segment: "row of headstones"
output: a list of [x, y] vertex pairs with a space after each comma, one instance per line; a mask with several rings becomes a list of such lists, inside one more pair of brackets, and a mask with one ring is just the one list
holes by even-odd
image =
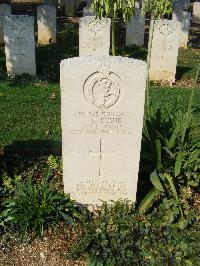
[[[180, 32], [180, 36], [179, 47], [182, 47], [187, 48], [188, 39], [191, 17], [191, 13], [187, 11], [189, 8], [190, 4], [190, 0], [176, 0], [173, 4], [173, 9], [172, 20], [181, 22]], [[135, 12], [135, 16], [131, 18], [131, 22], [127, 23], [126, 32], [126, 44], [127, 46], [135, 44], [135, 45], [142, 46], [144, 45], [145, 20], [145, 17], [141, 15], [141, 10], [136, 6]], [[193, 6], [193, 22], [200, 23], [200, 2], [195, 2]]]
[[[0, 44], [5, 43], [6, 65], [8, 75], [28, 73], [32, 75], [36, 75], [35, 48], [35, 40], [34, 21], [34, 17], [25, 15], [11, 15], [11, 5], [2, 4], [0, 7]], [[38, 36], [38, 43], [45, 44], [52, 43], [56, 43], [56, 7], [52, 5], [39, 5], [37, 8], [37, 14]]]
[[[7, 16], [5, 19], [5, 27], [4, 34], [7, 70], [8, 74], [14, 74], [29, 73], [35, 75], [36, 71], [35, 62], [35, 50], [34, 27], [34, 18], [27, 16]], [[167, 80], [173, 82], [175, 78], [178, 50], [180, 42], [179, 39], [180, 28], [183, 25], [179, 22], [174, 20], [159, 20], [161, 21], [156, 21], [153, 40], [151, 58], [150, 79], [155, 80]], [[94, 16], [80, 18], [79, 41], [79, 52], [80, 56], [85, 55], [109, 55], [110, 43], [110, 19], [103, 18], [100, 20], [96, 20]], [[55, 7], [47, 5], [42, 6], [38, 6], [38, 40], [48, 44], [50, 38], [52, 42], [56, 40], [56, 24]], [[139, 29], [133, 35], [135, 40], [137, 35], [140, 37], [142, 32], [140, 26], [136, 27], [131, 28]]]
[[[38, 5], [37, 8], [37, 15], [38, 35], [38, 43], [45, 44], [51, 43], [55, 43], [56, 41], [56, 7], [53, 5]], [[0, 44], [4, 43], [4, 21], [5, 17], [11, 15], [11, 6], [6, 4], [0, 4]]]

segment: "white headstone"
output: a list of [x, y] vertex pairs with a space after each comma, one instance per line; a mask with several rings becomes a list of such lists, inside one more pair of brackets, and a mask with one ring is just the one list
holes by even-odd
[[145, 17], [142, 16], [141, 11], [140, 9], [136, 8], [135, 9], [135, 13], [134, 17], [132, 17], [130, 22], [127, 23], [126, 30], [126, 46], [134, 45], [143, 46], [144, 44], [145, 23]]
[[11, 13], [11, 6], [6, 4], [0, 4], [0, 44], [3, 44], [4, 42], [4, 20], [5, 16], [10, 15]]
[[64, 0], [65, 10], [65, 15], [68, 16], [74, 16], [75, 10], [75, 1], [73, 0]]
[[5, 17], [4, 32], [5, 49], [7, 73], [11, 75], [15, 74], [19, 74], [28, 73], [32, 75], [36, 75], [35, 51], [35, 47], [34, 24], [34, 16], [16, 15], [12, 15]]
[[174, 82], [175, 80], [176, 69], [178, 53], [179, 44], [180, 22], [171, 20], [156, 20], [155, 23], [153, 38], [152, 45], [150, 65], [150, 70], [149, 74], [151, 80], [163, 80], [171, 82]]
[[52, 5], [39, 5], [37, 8], [37, 15], [38, 35], [38, 43], [43, 44], [55, 43], [56, 41], [56, 6]]
[[83, 10], [83, 17], [90, 16], [95, 16], [95, 12], [89, 7], [84, 7]]
[[70, 193], [72, 198], [83, 204], [93, 205], [92, 206], [101, 204], [100, 200], [117, 200], [121, 198], [126, 198], [135, 201], [136, 197], [142, 135], [146, 80], [147, 71], [145, 62], [133, 59], [122, 57], [95, 57], [88, 56], [63, 60], [61, 63], [61, 90], [62, 134], [62, 146], [64, 170], [64, 188], [66, 193]]
[[196, 23], [200, 24], [200, 2], [194, 2], [193, 5], [193, 22]]
[[187, 47], [189, 32], [191, 17], [191, 13], [187, 11], [182, 11], [178, 13], [173, 12], [172, 19], [175, 21], [179, 21], [181, 23], [180, 34], [179, 47], [187, 48]]
[[86, 16], [88, 17], [81, 18], [79, 24], [79, 55], [81, 56], [94, 55], [109, 55], [110, 43], [110, 26], [111, 22], [109, 18], [96, 19], [96, 17], [94, 16]]

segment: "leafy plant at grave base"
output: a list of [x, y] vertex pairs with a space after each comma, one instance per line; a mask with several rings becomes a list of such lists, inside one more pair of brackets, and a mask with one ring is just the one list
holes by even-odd
[[[142, 163], [145, 167], [146, 174], [150, 176], [151, 181], [154, 187], [147, 195], [140, 204], [139, 208], [142, 210], [148, 209], [148, 208], [156, 197], [158, 197], [161, 193], [170, 191], [173, 195], [175, 190], [179, 193], [180, 186], [191, 187], [198, 187], [200, 183], [200, 141], [193, 141], [191, 134], [193, 128], [192, 124], [193, 112], [194, 111], [191, 107], [192, 101], [194, 94], [192, 94], [187, 112], [183, 113], [180, 109], [174, 111], [174, 116], [167, 119], [161, 119], [161, 113], [158, 109], [154, 116], [150, 116], [146, 123], [147, 132], [143, 137], [143, 141], [142, 145], [143, 149], [142, 158]], [[198, 127], [200, 126], [196, 125], [194, 126]]]
[[135, 227], [136, 223], [136, 213], [134, 204], [126, 200], [119, 200], [119, 201], [108, 203], [104, 202], [101, 208], [100, 208], [92, 214], [87, 214], [84, 219], [81, 220], [83, 224], [84, 230], [83, 234], [77, 246], [74, 246], [67, 257], [76, 259], [82, 255], [87, 254], [89, 261], [89, 266], [98, 266], [131, 265], [135, 265], [137, 258], [137, 251], [135, 247], [135, 243], [137, 239], [137, 235], [133, 233], [137, 231]]
[[154, 32], [155, 20], [158, 19], [164, 18], [165, 15], [170, 15], [172, 12], [172, 4], [173, 0], [145, 0], [142, 7], [142, 13], [144, 14], [148, 12], [151, 14], [151, 20], [149, 32], [148, 50], [147, 61], [147, 68], [148, 72], [147, 81], [146, 100], [147, 104], [147, 110], [149, 114], [150, 99], [149, 101], [149, 77], [150, 63], [152, 46], [153, 34]]
[[[161, 203], [150, 212], [142, 217], [138, 225], [139, 236], [136, 245], [139, 251], [139, 256], [141, 258], [141, 265], [200, 265], [200, 244], [199, 240], [200, 234], [200, 207], [199, 203], [200, 194], [194, 195], [193, 191], [184, 188], [180, 190], [179, 198], [179, 202], [172, 198], [164, 197]], [[180, 217], [180, 203], [181, 201], [184, 216], [186, 222], [181, 224]], [[187, 224], [187, 227], [184, 225]]]
[[93, 0], [91, 6], [95, 13], [98, 18], [106, 17], [111, 16], [112, 30], [112, 54], [114, 57], [115, 53], [115, 20], [118, 16], [122, 16], [123, 20], [126, 22], [134, 15], [135, 9], [135, 0]]
[[87, 213], [82, 221], [83, 225], [83, 233], [79, 241], [78, 245], [73, 247], [67, 257], [75, 259], [87, 255], [89, 266], [107, 266], [138, 265], [200, 265], [200, 256], [199, 251], [200, 245], [199, 241], [200, 233], [200, 203], [199, 205], [200, 194], [196, 194], [189, 189], [183, 188], [180, 192], [179, 199], [182, 204], [182, 209], [187, 223], [187, 227], [178, 225], [179, 215], [180, 211], [178, 202], [172, 198], [164, 197], [162, 202], [159, 203], [152, 211], [145, 215], [136, 212], [133, 203], [121, 200], [110, 204], [104, 203], [101, 208], [95, 214]]
[[5, 199], [2, 204], [4, 209], [0, 216], [0, 226], [16, 231], [19, 235], [23, 237], [29, 233], [33, 233], [41, 237], [46, 229], [53, 228], [57, 226], [62, 222], [66, 222], [70, 224], [74, 224], [79, 212], [77, 207], [74, 205], [74, 201], [70, 199], [69, 195], [65, 195], [62, 191], [52, 188], [49, 180], [50, 172], [48, 172], [47, 176], [42, 180], [41, 184], [34, 184], [30, 177], [27, 180], [19, 182], [15, 182], [14, 192], [14, 196], [9, 199]]

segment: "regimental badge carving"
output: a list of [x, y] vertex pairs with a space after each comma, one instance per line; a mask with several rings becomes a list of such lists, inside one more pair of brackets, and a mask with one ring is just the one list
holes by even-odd
[[101, 21], [97, 19], [96, 19], [92, 21], [88, 24], [88, 27], [89, 31], [93, 33], [96, 38], [96, 35], [100, 33], [101, 34], [103, 34], [103, 26]]
[[109, 108], [115, 105], [118, 101], [120, 97], [121, 91], [120, 89], [121, 85], [121, 81], [118, 75], [117, 75], [111, 71], [109, 71], [105, 68], [102, 69], [96, 72], [91, 74], [86, 80], [83, 87], [83, 92], [86, 100], [94, 106], [100, 108]]
[[173, 30], [172, 26], [170, 24], [166, 23], [164, 24], [162, 24], [159, 29], [159, 33], [161, 34], [166, 38], [170, 35], [172, 34]]

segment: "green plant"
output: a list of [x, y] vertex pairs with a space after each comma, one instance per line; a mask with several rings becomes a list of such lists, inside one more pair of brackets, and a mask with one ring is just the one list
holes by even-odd
[[135, 208], [134, 204], [128, 201], [118, 200], [120, 201], [108, 203], [104, 202], [101, 208], [97, 210], [92, 214], [87, 214], [84, 220], [82, 219], [84, 228], [83, 234], [79, 244], [72, 249], [69, 255], [71, 257], [76, 258], [84, 254], [87, 254], [89, 261], [89, 265], [100, 266], [128, 265], [132, 265], [136, 262], [137, 256], [137, 251], [135, 247], [135, 243], [137, 238], [135, 224], [136, 226], [136, 215]]
[[[192, 104], [194, 96], [194, 89], [192, 92], [187, 111], [184, 114], [181, 109], [175, 110], [174, 115], [169, 118], [171, 119], [162, 119], [160, 110], [157, 110], [154, 117], [150, 117], [146, 124], [147, 132], [144, 136], [143, 141], [143, 150], [145, 150], [142, 156], [144, 160], [142, 164], [146, 165], [146, 169], [147, 175], [150, 174], [150, 179], [154, 187], [145, 197], [139, 205], [139, 211], [142, 212], [147, 210], [152, 205], [156, 198], [160, 198], [162, 199], [161, 194], [170, 195], [170, 198], [176, 201], [179, 206], [179, 213], [182, 223], [186, 225], [185, 219], [179, 199], [179, 192], [182, 187], [190, 188], [191, 187], [198, 187], [200, 183], [200, 140], [194, 141], [191, 134], [193, 128], [192, 119], [194, 110], [192, 108]], [[198, 128], [198, 125], [194, 126]]]
[[[199, 252], [200, 246], [199, 242], [200, 232], [200, 217], [199, 213], [200, 209], [197, 205], [199, 200], [199, 194], [195, 196], [194, 191], [184, 188], [180, 190], [179, 198], [179, 202], [172, 198], [164, 197], [162, 201], [151, 211], [147, 214], [141, 217], [141, 221], [138, 223], [140, 235], [136, 244], [139, 250], [139, 255], [142, 259], [141, 265], [200, 265], [200, 257]], [[181, 203], [183, 212], [185, 219], [185, 225], [181, 227], [180, 214], [180, 203]]]
[[92, 4], [92, 8], [96, 14], [97, 17], [101, 19], [104, 15], [106, 17], [111, 16], [112, 28], [112, 54], [114, 57], [115, 53], [115, 20], [118, 16], [122, 16], [124, 21], [127, 22], [130, 18], [130, 17], [134, 15], [135, 9], [135, 0], [93, 0]]
[[75, 224], [75, 219], [78, 214], [78, 209], [74, 206], [74, 201], [70, 200], [69, 195], [65, 195], [63, 192], [52, 188], [49, 179], [49, 173], [40, 184], [34, 184], [30, 177], [26, 181], [15, 182], [15, 188], [14, 196], [9, 199], [5, 199], [2, 204], [5, 210], [1, 213], [0, 220], [1, 221], [0, 225], [17, 231], [20, 235], [24, 236], [28, 233], [33, 233], [36, 235], [43, 236], [44, 230], [55, 227], [61, 223], [59, 222], [66, 222], [71, 224]]

